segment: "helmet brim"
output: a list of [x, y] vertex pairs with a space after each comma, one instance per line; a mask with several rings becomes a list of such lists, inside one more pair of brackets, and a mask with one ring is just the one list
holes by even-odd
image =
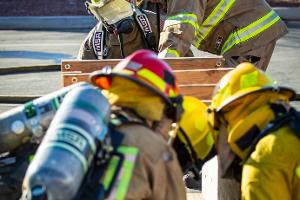
[[101, 87], [102, 90], [104, 88], [97, 84], [96, 83], [96, 78], [103, 77], [112, 78], [117, 76], [120, 77], [130, 80], [142, 86], [159, 95], [166, 103], [171, 104], [172, 104], [171, 100], [168, 98], [161, 92], [157, 89], [153, 87], [152, 87], [145, 83], [139, 80], [129, 76], [125, 74], [114, 72], [112, 70], [108, 72], [105, 72], [101, 70], [99, 70], [91, 73], [89, 77], [91, 83], [96, 86], [99, 87]]
[[248, 91], [244, 93], [240, 94], [241, 93], [233, 95], [225, 101], [217, 108], [216, 112], [221, 112], [228, 109], [232, 104], [239, 100], [241, 100], [244, 98], [248, 97], [249, 95], [261, 93], [268, 91], [269, 91], [287, 96], [287, 97], [290, 101], [294, 99], [296, 97], [296, 93], [293, 89], [286, 87], [279, 87], [273, 88], [275, 87], [267, 86], [269, 87], [264, 87], [260, 89], [253, 89], [252, 91]]

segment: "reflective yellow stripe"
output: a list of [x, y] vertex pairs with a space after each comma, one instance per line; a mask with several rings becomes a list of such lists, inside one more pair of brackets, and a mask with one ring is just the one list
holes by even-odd
[[300, 180], [300, 164], [296, 169], [296, 174]]
[[202, 42], [217, 24], [222, 20], [224, 16], [232, 6], [235, 1], [236, 0], [221, 0], [218, 4], [214, 9], [210, 15], [206, 18], [202, 24], [199, 29], [199, 33], [197, 35], [196, 40], [194, 45], [198, 48]]
[[172, 89], [170, 89], [169, 92], [169, 97], [176, 97], [175, 91]]
[[168, 17], [167, 19], [164, 23], [164, 29], [170, 26], [178, 24], [182, 24], [184, 23], [192, 25], [195, 30], [195, 32], [194, 30], [195, 37], [199, 30], [198, 19], [196, 14], [188, 13], [183, 13], [185, 14], [180, 14]]
[[157, 86], [161, 91], [165, 91], [166, 85], [165, 83], [161, 78], [151, 71], [147, 69], [142, 69], [137, 72], [137, 74], [142, 77], [143, 77], [147, 80], [148, 80], [152, 81], [150, 82], [156, 85], [154, 86]]
[[[121, 146], [116, 150], [120, 153], [125, 157], [120, 170], [117, 177], [116, 181], [113, 186], [112, 190], [107, 199], [123, 200], [126, 196], [128, 188], [132, 175], [133, 170], [135, 165], [136, 158], [138, 154], [138, 149], [134, 147]], [[103, 183], [105, 190], [107, 190], [112, 182], [112, 180], [116, 172], [117, 167], [120, 160], [120, 158], [116, 156], [114, 156], [110, 161], [110, 162], [104, 177]]]
[[281, 19], [280, 18], [273, 10], [266, 14], [266, 15], [247, 26], [235, 32], [231, 33], [231, 34], [225, 42], [222, 48], [221, 53], [222, 55], [232, 48], [235, 45], [239, 44], [248, 40], [256, 36], [267, 29]]
[[128, 147], [122, 146], [118, 148], [118, 152], [125, 154], [126, 158], [123, 164], [121, 173], [122, 177], [122, 178], [119, 183], [118, 186], [116, 197], [116, 200], [122, 200], [125, 198], [130, 181], [134, 167], [136, 157], [138, 153], [138, 149], [133, 147]]
[[256, 86], [258, 82], [258, 71], [254, 71], [254, 72], [242, 75], [240, 79], [240, 89], [244, 89], [248, 88], [252, 86]]
[[168, 54], [176, 55], [174, 56], [176, 57], [180, 57], [180, 56], [179, 52], [173, 49], [168, 48], [167, 50]]
[[179, 52], [173, 49], [167, 48], [165, 49], [161, 52], [160, 52], [158, 56], [159, 58], [174, 57], [180, 57], [180, 56]]
[[134, 147], [120, 146], [117, 150], [118, 152], [128, 155], [128, 154], [133, 155], [137, 155], [138, 151], [138, 149]]
[[115, 156], [113, 156], [109, 162], [109, 164], [106, 170], [104, 178], [102, 184], [103, 182], [104, 189], [107, 191], [108, 190], [113, 178], [113, 177], [116, 172], [118, 163], [120, 159], [119, 157]]

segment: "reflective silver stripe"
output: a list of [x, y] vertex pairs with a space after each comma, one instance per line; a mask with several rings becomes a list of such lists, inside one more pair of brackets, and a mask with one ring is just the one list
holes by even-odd
[[218, 4], [210, 14], [205, 20], [200, 27], [195, 41], [194, 42], [195, 47], [199, 47], [201, 43], [207, 36], [218, 23], [222, 20], [224, 16], [232, 6], [235, 1], [236, 0], [221, 0]]
[[276, 12], [272, 10], [267, 14], [261, 18], [255, 21], [249, 25], [235, 32], [231, 33], [231, 34], [225, 42], [222, 48], [221, 53], [222, 55], [232, 48], [235, 45], [239, 44], [248, 40], [256, 36], [262, 32], [267, 29], [279, 20], [280, 20], [280, 18], [276, 13]]
[[92, 39], [93, 48], [94, 52], [99, 60], [103, 59], [103, 52], [104, 46], [103, 48], [104, 42], [104, 37], [103, 24], [100, 20], [99, 22], [95, 28], [95, 32]]
[[183, 13], [185, 14], [180, 14], [168, 17], [164, 24], [164, 29], [170, 26], [178, 24], [182, 24], [184, 23], [192, 25], [195, 30], [194, 32], [195, 36], [197, 34], [199, 30], [198, 19], [196, 14], [188, 13]]

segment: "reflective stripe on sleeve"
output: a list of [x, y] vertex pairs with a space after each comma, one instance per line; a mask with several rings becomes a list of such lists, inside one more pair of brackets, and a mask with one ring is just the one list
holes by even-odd
[[[117, 178], [113, 186], [113, 188], [107, 199], [112, 200], [121, 200], [125, 199], [129, 185], [130, 183], [134, 168], [136, 159], [139, 151], [138, 149], [134, 147], [133, 147], [122, 146], [118, 147], [117, 152], [121, 153], [125, 157], [120, 170], [118, 174]], [[103, 183], [105, 189], [107, 190], [109, 186], [112, 182], [113, 177], [116, 172], [117, 167], [120, 160], [118, 157], [114, 157], [110, 160], [108, 168], [105, 175]]]
[[184, 14], [180, 14], [168, 17], [165, 22], [164, 25], [164, 29], [170, 26], [178, 24], [190, 24], [194, 29], [194, 36], [195, 34], [195, 37], [199, 30], [198, 19], [196, 14], [188, 13], [182, 13]]
[[245, 27], [235, 32], [231, 33], [227, 40], [225, 42], [222, 48], [221, 53], [222, 55], [232, 48], [232, 47], [248, 40], [256, 36], [267, 29], [281, 19], [280, 18], [273, 10], [261, 18], [257, 20]]
[[210, 14], [204, 21], [200, 27], [194, 43], [195, 47], [197, 47], [198, 48], [202, 42], [212, 30], [223, 18], [228, 11], [232, 6], [235, 1], [236, 0], [221, 0], [218, 4]]
[[161, 52], [158, 54], [158, 58], [162, 58], [173, 57], [180, 57], [180, 56], [179, 52], [173, 49], [167, 48], [165, 49]]
[[297, 166], [296, 170], [296, 174], [299, 179], [300, 179], [300, 165], [298, 166]]

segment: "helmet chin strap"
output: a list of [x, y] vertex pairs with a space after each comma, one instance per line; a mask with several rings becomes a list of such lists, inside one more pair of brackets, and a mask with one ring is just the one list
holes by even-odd
[[191, 142], [188, 137], [184, 130], [180, 127], [179, 128], [180, 132], [186, 141], [190, 154], [190, 155], [192, 162], [192, 167], [188, 170], [191, 170], [193, 173], [195, 177], [196, 180], [197, 178], [197, 181], [200, 177], [199, 173], [201, 169], [198, 168], [199, 164], [201, 164], [202, 165], [200, 160], [199, 160], [195, 151], [191, 143]]

